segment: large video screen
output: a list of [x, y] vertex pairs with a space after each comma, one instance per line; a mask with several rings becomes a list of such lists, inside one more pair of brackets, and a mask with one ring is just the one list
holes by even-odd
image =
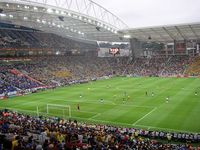
[[98, 56], [101, 57], [116, 57], [129, 56], [130, 54], [130, 44], [127, 42], [110, 42], [102, 41], [98, 41], [97, 43], [99, 48], [98, 49]]
[[120, 49], [118, 48], [110, 48], [109, 50], [109, 54], [116, 55], [116, 54], [120, 54]]

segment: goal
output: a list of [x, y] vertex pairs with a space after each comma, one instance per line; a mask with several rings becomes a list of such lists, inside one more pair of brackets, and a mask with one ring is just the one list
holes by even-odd
[[70, 118], [71, 116], [71, 109], [70, 105], [65, 105], [51, 104], [47, 104], [47, 114], [50, 115], [55, 115], [62, 116], [64, 118]]

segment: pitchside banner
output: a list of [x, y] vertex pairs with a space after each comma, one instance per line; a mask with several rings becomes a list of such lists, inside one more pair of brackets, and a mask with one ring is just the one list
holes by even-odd
[[130, 44], [127, 42], [111, 42], [99, 41], [97, 42], [98, 46], [98, 57], [119, 57], [130, 56]]

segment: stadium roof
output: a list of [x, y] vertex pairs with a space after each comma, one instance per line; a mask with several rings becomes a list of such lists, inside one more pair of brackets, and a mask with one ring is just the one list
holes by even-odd
[[5, 23], [9, 23], [27, 27], [51, 33], [54, 33], [66, 37], [83, 40], [92, 41], [107, 41], [118, 42], [127, 41], [131, 38], [136, 38], [143, 41], [147, 41], [151, 38], [151, 41], [164, 42], [171, 42], [174, 40], [195, 40], [200, 39], [200, 23], [164, 26], [151, 27], [139, 28], [134, 28], [130, 29], [127, 25], [116, 16], [110, 12], [106, 9], [94, 2], [90, 0], [0, 0], [0, 21]]
[[179, 41], [188, 40], [199, 40], [200, 38], [200, 23], [195, 23], [191, 24], [184, 24], [165, 26], [150, 27], [140, 28], [136, 28], [123, 30], [119, 31], [125, 35], [129, 36], [129, 38], [136, 38], [143, 41], [148, 41], [165, 42], [171, 42], [175, 40]]
[[29, 27], [43, 31], [44, 31], [74, 38], [79, 39], [98, 41], [120, 41], [119, 37], [116, 31], [122, 29], [129, 27], [116, 16], [101, 6], [89, 0], [1, 0], [0, 5], [0, 21], [3, 22], [15, 24], [20, 26], [24, 26]]

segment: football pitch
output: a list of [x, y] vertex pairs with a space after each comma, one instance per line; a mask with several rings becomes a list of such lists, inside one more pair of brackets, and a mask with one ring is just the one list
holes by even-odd
[[[15, 97], [5, 100], [0, 100], [0, 109], [6, 108], [29, 114], [36, 115], [38, 111], [39, 115], [47, 115], [47, 104], [55, 104], [55, 107], [49, 107], [48, 111], [50, 115], [60, 117], [69, 117], [69, 113], [71, 112], [71, 118], [74, 119], [90, 123], [95, 123], [129, 127], [142, 128], [152, 130], [158, 130], [182, 132], [200, 133], [200, 79], [196, 78], [169, 78], [147, 77], [136, 78], [130, 77], [114, 77], [114, 78], [102, 80], [94, 81], [88, 83], [73, 85], [66, 87], [61, 87], [23, 96]], [[69, 108], [64, 106], [70, 106], [71, 110], [69, 112]], [[79, 104], [80, 110], [76, 109]]]

